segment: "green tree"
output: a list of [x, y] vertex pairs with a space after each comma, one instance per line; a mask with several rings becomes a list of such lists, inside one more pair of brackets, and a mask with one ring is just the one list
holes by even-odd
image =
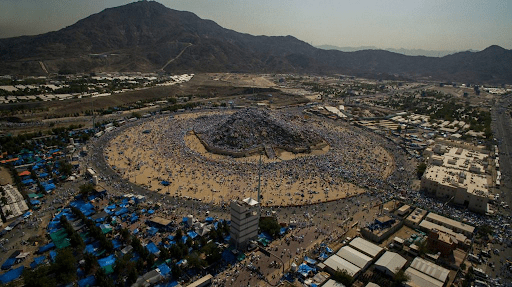
[[402, 286], [403, 284], [404, 283], [410, 280], [410, 276], [407, 274], [406, 274], [404, 270], [398, 270], [393, 277], [393, 286]]
[[423, 162], [419, 164], [416, 170], [416, 171], [418, 178], [421, 178], [426, 170], [427, 166], [428, 165], [424, 162]]
[[69, 176], [72, 174], [73, 170], [73, 166], [69, 163], [65, 161], [60, 161], [59, 164], [59, 172], [64, 175]]
[[100, 287], [113, 287], [115, 286], [113, 281], [105, 272], [103, 268], [98, 268], [95, 274], [96, 281], [96, 285]]
[[76, 280], [76, 259], [72, 252], [71, 248], [66, 248], [58, 251], [54, 264], [52, 264], [52, 269], [56, 276], [58, 282], [65, 284], [70, 283]]
[[34, 270], [25, 269], [22, 274], [23, 282], [26, 287], [52, 287], [57, 285], [57, 283], [54, 276], [48, 276], [50, 270], [50, 266], [44, 265], [39, 267]]
[[266, 232], [273, 237], [277, 237], [279, 234], [281, 226], [280, 226], [275, 218], [271, 217], [267, 217], [260, 220], [259, 225], [260, 230], [264, 232]]
[[84, 253], [84, 258], [83, 258], [85, 262], [84, 265], [84, 269], [86, 274], [90, 274], [94, 269], [94, 268], [99, 266], [97, 260], [96, 256], [90, 253]]
[[94, 185], [90, 183], [86, 183], [88, 184], [84, 184], [79, 187], [79, 191], [80, 193], [84, 199], [87, 199], [87, 197], [96, 191]]
[[338, 269], [332, 274], [332, 279], [346, 286], [351, 286], [351, 285], [353, 281], [352, 275], [351, 277], [346, 270], [342, 270]]

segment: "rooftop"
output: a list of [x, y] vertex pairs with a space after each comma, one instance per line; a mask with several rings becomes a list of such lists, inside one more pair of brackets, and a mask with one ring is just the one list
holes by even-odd
[[469, 233], [473, 233], [475, 229], [476, 228], [472, 226], [443, 216], [442, 216], [432, 212], [427, 215], [426, 219], [430, 221], [434, 220], [435, 221], [442, 222], [446, 225], [448, 225], [461, 230], [465, 231]]
[[458, 188], [458, 187], [465, 188], [467, 191], [469, 193], [482, 196], [489, 196], [489, 191], [487, 185], [487, 179], [485, 175], [482, 175], [447, 167], [430, 165], [425, 172], [424, 175], [425, 178], [443, 185], [447, 185]]

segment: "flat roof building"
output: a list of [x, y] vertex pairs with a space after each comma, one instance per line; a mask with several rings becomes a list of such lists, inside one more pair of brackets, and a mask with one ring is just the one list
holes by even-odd
[[457, 233], [461, 233], [467, 236], [468, 237], [472, 237], [473, 234], [475, 230], [475, 227], [443, 216], [435, 213], [430, 212], [426, 217], [425, 220], [435, 223], [439, 225], [444, 226], [452, 230]]
[[432, 153], [428, 166], [421, 180], [421, 188], [440, 198], [451, 199], [452, 197], [454, 203], [467, 206], [470, 210], [484, 214], [490, 212], [489, 207], [489, 199], [493, 197], [490, 193], [488, 181], [490, 179], [486, 174], [489, 166], [486, 154], [460, 148], [446, 148], [441, 151], [437, 144], [430, 152]]
[[427, 214], [428, 212], [425, 210], [418, 208], [416, 208], [406, 219], [404, 224], [412, 228], [418, 228], [420, 223]]

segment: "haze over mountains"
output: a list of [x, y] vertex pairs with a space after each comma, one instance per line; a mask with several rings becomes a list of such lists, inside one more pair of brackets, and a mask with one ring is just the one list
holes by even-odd
[[442, 57], [409, 56], [382, 50], [367, 50], [352, 52], [319, 49], [291, 36], [268, 37], [245, 34], [223, 28], [212, 21], [199, 18], [194, 13], [172, 10], [156, 2], [139, 1], [115, 8], [110, 8], [81, 20], [75, 24], [55, 32], [39, 35], [0, 39], [0, 74], [44, 75], [45, 73], [70, 72], [129, 71], [153, 72], [158, 71], [173, 72], [245, 72], [268, 73], [336, 73], [387, 79], [423, 79], [472, 83], [490, 83], [495, 84], [512, 83], [512, 51], [494, 45], [479, 52], [461, 52]]
[[[315, 47], [326, 50], [337, 50], [345, 52], [352, 52], [364, 50], [383, 50], [387, 51], [401, 54], [409, 56], [418, 56], [437, 57], [441, 57], [457, 53], [463, 51], [449, 50], [436, 50], [414, 49], [409, 49], [401, 48], [397, 49], [393, 48], [380, 48], [373, 46], [348, 47], [340, 47], [332, 45], [320, 45]], [[475, 50], [467, 50], [470, 52], [478, 52]]]

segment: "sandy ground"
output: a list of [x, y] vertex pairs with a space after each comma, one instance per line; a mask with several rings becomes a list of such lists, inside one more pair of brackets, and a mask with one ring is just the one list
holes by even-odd
[[[180, 115], [171, 120], [162, 118], [125, 130], [110, 142], [104, 150], [108, 162], [119, 175], [152, 191], [173, 196], [196, 198], [202, 201], [220, 204], [226, 203], [233, 199], [256, 198], [258, 184], [259, 156], [237, 159], [208, 153], [193, 134], [187, 133], [189, 128], [183, 121], [206, 115], [203, 113]], [[328, 174], [319, 174], [317, 165], [325, 163], [315, 161], [318, 155], [334, 152], [328, 147], [308, 155], [295, 155], [285, 152], [278, 153], [279, 159], [273, 161], [263, 156], [261, 184], [262, 206], [273, 206], [302, 205], [339, 199], [365, 192], [365, 189]], [[379, 145], [366, 147], [358, 157], [360, 161], [356, 163], [359, 168], [370, 169], [384, 178], [394, 171], [393, 156]], [[170, 129], [180, 131], [173, 134], [166, 134]], [[168, 186], [161, 185], [162, 180], [170, 182]], [[342, 133], [343, 127], [332, 127]], [[361, 159], [368, 156], [370, 160]]]
[[13, 180], [10, 173], [8, 169], [4, 167], [0, 167], [0, 185], [2, 185], [13, 184]]

